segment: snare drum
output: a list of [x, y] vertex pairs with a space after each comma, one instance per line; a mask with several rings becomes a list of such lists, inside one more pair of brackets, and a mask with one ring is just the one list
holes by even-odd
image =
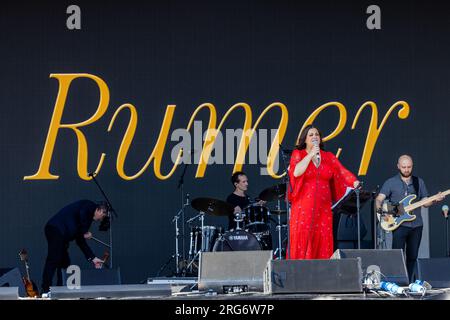
[[231, 231], [225, 233], [222, 237], [218, 238], [214, 246], [213, 251], [243, 251], [258, 250], [262, 250], [261, 245], [255, 235], [252, 234], [243, 230], [237, 230]]
[[245, 229], [253, 233], [257, 233], [264, 232], [270, 230], [269, 221], [269, 211], [267, 207], [258, 205], [250, 205], [244, 209], [245, 215]]

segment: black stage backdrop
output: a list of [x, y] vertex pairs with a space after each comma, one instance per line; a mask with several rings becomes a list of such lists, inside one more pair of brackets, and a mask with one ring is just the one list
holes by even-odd
[[[66, 25], [68, 1], [40, 2], [2, 4], [0, 9], [1, 113], [1, 173], [0, 268], [19, 265], [18, 252], [23, 246], [29, 250], [32, 277], [39, 282], [46, 253], [46, 243], [43, 228], [48, 218], [66, 204], [81, 198], [101, 200], [102, 196], [94, 182], [81, 179], [77, 171], [78, 140], [73, 130], [61, 128], [58, 132], [49, 171], [60, 179], [23, 179], [37, 174], [61, 82], [50, 74], [87, 73], [101, 78], [109, 88], [110, 98], [106, 112], [95, 122], [79, 129], [86, 138], [89, 154], [87, 172], [95, 171], [102, 152], [107, 155], [97, 177], [119, 215], [114, 222], [114, 266], [120, 266], [124, 283], [137, 283], [155, 275], [174, 252], [174, 226], [171, 220], [180, 208], [181, 190], [176, 188], [183, 167], [179, 166], [170, 178], [162, 180], [154, 176], [153, 161], [139, 177], [129, 180], [123, 179], [116, 170], [116, 159], [131, 114], [128, 109], [119, 113], [110, 132], [106, 130], [117, 109], [126, 102], [134, 105], [138, 115], [136, 134], [126, 158], [124, 170], [129, 177], [141, 170], [155, 146], [168, 105], [176, 105], [168, 141], [164, 148], [161, 172], [166, 175], [172, 168], [171, 150], [178, 142], [169, 140], [174, 129], [186, 127], [195, 109], [203, 103], [212, 103], [217, 111], [218, 124], [226, 112], [236, 103], [245, 102], [251, 106], [254, 123], [264, 108], [277, 101], [288, 108], [289, 119], [283, 146], [292, 148], [301, 127], [312, 112], [327, 102], [338, 102], [345, 106], [347, 120], [341, 133], [325, 145], [332, 153], [342, 148], [340, 159], [352, 171], [358, 174], [371, 117], [369, 107], [362, 112], [354, 130], [350, 128], [360, 107], [369, 100], [377, 104], [379, 125], [388, 110], [398, 101], [406, 101], [410, 109], [407, 119], [399, 119], [397, 106], [387, 120], [377, 140], [365, 174], [359, 175], [367, 190], [373, 190], [387, 178], [396, 173], [396, 159], [406, 152], [414, 157], [414, 173], [424, 178], [431, 194], [449, 188], [448, 160], [450, 140], [448, 132], [450, 71], [450, 6], [442, 1], [377, 1], [381, 14], [381, 30], [369, 30], [367, 25], [369, 1], [318, 1], [306, 3], [295, 1], [168, 1], [76, 2], [81, 10], [81, 30], [69, 30]], [[192, 198], [203, 197], [225, 198], [232, 188], [229, 178], [233, 170], [233, 164], [214, 164], [208, 166], [203, 178], [195, 178], [197, 165], [188, 166], [184, 189]], [[99, 90], [94, 80], [83, 78], [72, 81], [60, 123], [79, 123], [88, 119], [96, 112], [99, 101]], [[439, 205], [430, 209], [431, 257], [445, 256], [445, 227]], [[246, 164], [243, 168], [249, 175], [251, 196], [257, 196], [263, 189], [282, 181], [260, 174], [262, 164]], [[340, 117], [335, 106], [320, 113], [315, 122], [328, 135], [336, 126]], [[281, 112], [272, 109], [261, 122], [259, 128], [277, 129]], [[244, 112], [240, 109], [229, 116], [223, 128], [242, 128]], [[72, 263], [88, 267], [78, 249], [72, 244], [71, 251]], [[226, 218], [206, 216], [206, 225], [226, 226]], [[205, 130], [208, 124], [208, 113], [205, 109], [198, 116]], [[372, 219], [367, 205], [362, 216], [369, 229]], [[103, 247], [92, 242], [93, 249], [101, 256]], [[97, 237], [107, 241], [107, 235], [93, 229]], [[187, 208], [186, 219], [195, 216], [195, 210]], [[369, 247], [372, 237], [369, 231], [364, 245]], [[186, 236], [185, 253], [189, 249]]]

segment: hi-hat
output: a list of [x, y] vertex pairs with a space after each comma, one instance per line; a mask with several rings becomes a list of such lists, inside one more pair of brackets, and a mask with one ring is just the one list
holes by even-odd
[[191, 201], [191, 206], [198, 211], [204, 212], [211, 215], [218, 216], [226, 216], [230, 215], [234, 212], [234, 208], [228, 203], [221, 200], [210, 198], [197, 198]]
[[284, 184], [280, 184], [273, 186], [266, 189], [261, 192], [259, 196], [259, 199], [270, 202], [270, 201], [274, 201], [280, 199], [284, 197], [286, 193], [286, 185]]

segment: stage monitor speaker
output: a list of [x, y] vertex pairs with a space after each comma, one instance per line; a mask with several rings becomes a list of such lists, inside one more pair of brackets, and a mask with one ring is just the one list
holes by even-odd
[[417, 263], [417, 267], [416, 278], [422, 280], [426, 281], [431, 284], [435, 288], [450, 288], [450, 258], [431, 258], [429, 259], [418, 259]]
[[394, 282], [400, 285], [406, 285], [410, 284], [408, 276], [404, 257], [401, 249], [380, 250], [376, 249], [337, 249], [334, 253], [331, 258], [332, 259], [361, 258], [361, 265], [364, 275], [368, 266], [375, 265], [379, 267], [382, 274], [380, 279], [383, 281]]
[[25, 297], [26, 295], [25, 288], [22, 280], [22, 276], [18, 268], [14, 268], [0, 268], [0, 287], [18, 287], [19, 293], [20, 296]]
[[198, 289], [202, 291], [205, 290], [211, 290], [220, 293], [261, 292], [263, 291], [263, 276], [264, 270], [267, 264], [272, 258], [272, 250], [261, 250], [259, 251], [234, 251], [212, 252], [202, 252], [200, 255], [199, 276]]
[[264, 293], [269, 294], [309, 293], [343, 293], [362, 292], [362, 276], [361, 261], [358, 257], [354, 259], [348, 259], [332, 260], [328, 259], [306, 260], [275, 260], [268, 263], [264, 273]]
[[[109, 285], [121, 285], [121, 279], [120, 268], [114, 269], [110, 269], [105, 268], [101, 269], [81, 269], [81, 277], [80, 281], [82, 286], [88, 286]], [[63, 275], [63, 282], [65, 286], [67, 282], [67, 278], [72, 274], [67, 274], [64, 269], [62, 273]]]

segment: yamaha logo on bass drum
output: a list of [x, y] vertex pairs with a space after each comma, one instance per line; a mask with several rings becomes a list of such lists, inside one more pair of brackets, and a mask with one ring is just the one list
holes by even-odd
[[227, 238], [230, 240], [247, 240], [249, 239], [248, 236], [249, 235], [231, 235]]

